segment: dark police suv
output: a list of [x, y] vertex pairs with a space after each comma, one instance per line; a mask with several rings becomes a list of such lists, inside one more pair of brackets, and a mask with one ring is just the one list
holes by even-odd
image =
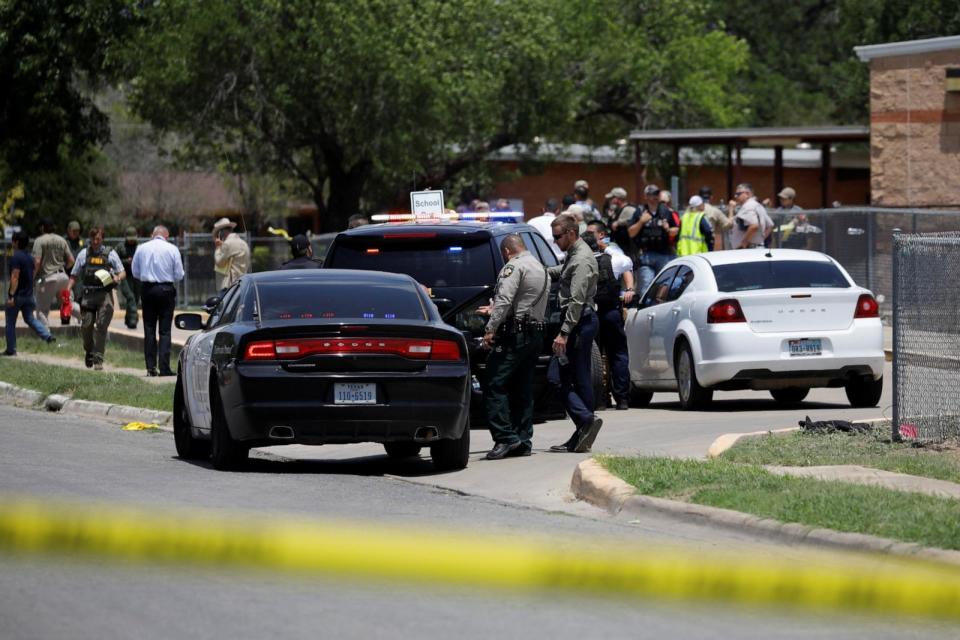
[[420, 285], [404, 274], [331, 270], [267, 271], [244, 276], [220, 298], [205, 324], [199, 314], [178, 314], [176, 324], [181, 329], [203, 329], [189, 338], [180, 355], [174, 401], [174, 433], [177, 452], [184, 460], [209, 457], [218, 470], [241, 467], [251, 447], [288, 444], [382, 443], [390, 457], [411, 457], [428, 445], [436, 470], [462, 469], [467, 465], [469, 449], [468, 411], [470, 378], [465, 336], [444, 322]]
[[[514, 233], [520, 236], [531, 253], [546, 266], [558, 265], [556, 257], [545, 240], [533, 226], [521, 223], [461, 222], [410, 222], [364, 226], [339, 233], [329, 248], [325, 262], [326, 268], [373, 270], [407, 274], [426, 287], [444, 320], [461, 331], [467, 339], [473, 376], [471, 411], [471, 421], [474, 426], [486, 423], [479, 382], [482, 378], [487, 351], [480, 346], [487, 317], [477, 313], [477, 308], [488, 304], [503, 262], [499, 244], [506, 235]], [[563, 417], [563, 409], [546, 381], [546, 371], [550, 359], [552, 341], [560, 329], [561, 317], [557, 293], [558, 286], [555, 282], [551, 288], [546, 318], [547, 330], [535, 377], [535, 414], [538, 419]], [[599, 351], [594, 346], [594, 388], [598, 400], [603, 394], [603, 369]]]

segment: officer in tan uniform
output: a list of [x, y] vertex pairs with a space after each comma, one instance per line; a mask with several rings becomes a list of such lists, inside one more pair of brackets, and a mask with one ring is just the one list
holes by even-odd
[[534, 401], [532, 390], [535, 367], [542, 347], [544, 320], [548, 296], [549, 280], [545, 268], [526, 248], [521, 238], [514, 233], [504, 237], [500, 247], [506, 263], [499, 274], [491, 306], [481, 308], [481, 312], [489, 313], [490, 317], [485, 329], [484, 345], [492, 350], [486, 361], [486, 381], [484, 387], [484, 401], [491, 432], [496, 445], [485, 457], [493, 461], [508, 456], [526, 456], [531, 454], [532, 446]]

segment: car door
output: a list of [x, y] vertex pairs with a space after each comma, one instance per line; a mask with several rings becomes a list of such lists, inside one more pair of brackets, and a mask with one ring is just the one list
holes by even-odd
[[667, 301], [663, 304], [654, 322], [653, 332], [655, 336], [654, 341], [664, 343], [664, 368], [659, 372], [660, 380], [671, 380], [675, 378], [672, 353], [676, 338], [678, 326], [684, 317], [689, 317], [691, 298], [682, 296], [693, 281], [694, 271], [689, 265], [681, 264], [672, 280], [668, 290]]
[[635, 381], [657, 381], [662, 379], [662, 372], [666, 367], [666, 352], [661, 331], [658, 335], [655, 330], [663, 323], [665, 315], [663, 307], [667, 300], [670, 286], [678, 268], [673, 265], [661, 273], [644, 293], [637, 311], [629, 311], [625, 329], [627, 334], [631, 379]]
[[207, 328], [191, 343], [188, 358], [187, 382], [189, 390], [187, 395], [191, 420], [194, 427], [203, 430], [209, 430], [211, 416], [209, 400], [209, 384], [211, 364], [216, 337], [228, 324], [227, 320], [235, 314], [240, 298], [240, 282], [227, 290], [221, 300], [208, 319]]

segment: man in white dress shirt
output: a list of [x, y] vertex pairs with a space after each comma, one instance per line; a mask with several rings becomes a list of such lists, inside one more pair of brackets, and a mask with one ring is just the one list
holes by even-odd
[[[166, 227], [159, 225], [153, 229], [150, 241], [140, 246], [134, 256], [131, 269], [133, 276], [141, 282], [143, 312], [145, 365], [149, 376], [171, 376], [176, 374], [170, 369], [171, 328], [176, 301], [176, 283], [184, 278], [184, 270], [180, 253], [176, 246], [168, 242], [169, 232]], [[159, 328], [159, 355], [157, 334]]]
[[557, 245], [553, 238], [551, 227], [553, 221], [556, 217], [559, 206], [556, 200], [551, 198], [545, 204], [542, 214], [527, 221], [532, 226], [544, 237], [550, 246], [558, 260], [564, 260], [565, 254]]

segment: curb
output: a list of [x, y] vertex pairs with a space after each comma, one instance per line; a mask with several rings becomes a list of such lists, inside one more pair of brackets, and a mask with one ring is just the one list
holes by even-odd
[[606, 510], [614, 516], [621, 513], [638, 516], [654, 511], [698, 524], [709, 524], [739, 531], [748, 531], [781, 541], [818, 544], [841, 549], [884, 553], [945, 563], [960, 566], [960, 551], [945, 550], [863, 534], [841, 532], [793, 523], [786, 523], [736, 511], [687, 503], [637, 494], [635, 488], [609, 472], [596, 459], [587, 459], [575, 468], [570, 488], [576, 497]]
[[47, 396], [38, 391], [23, 388], [4, 382], [0, 382], [0, 401], [18, 406], [74, 415], [99, 418], [118, 423], [141, 422], [158, 425], [161, 430], [172, 432], [172, 412], [146, 409], [136, 407], [70, 398], [71, 397], [54, 393]]

